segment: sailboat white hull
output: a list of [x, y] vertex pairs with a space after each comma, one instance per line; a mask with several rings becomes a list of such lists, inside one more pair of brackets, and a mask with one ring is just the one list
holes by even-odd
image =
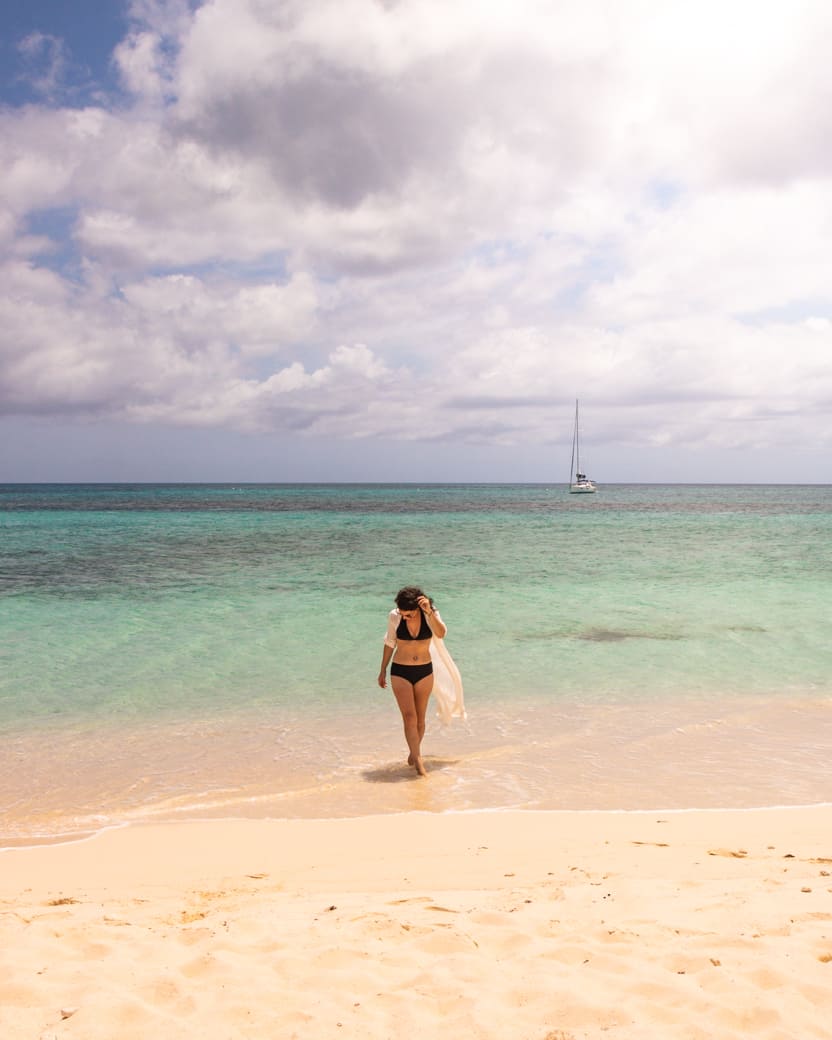
[[576, 484], [570, 485], [569, 492], [571, 494], [589, 494], [596, 493], [597, 489], [595, 485], [588, 481], [586, 484]]

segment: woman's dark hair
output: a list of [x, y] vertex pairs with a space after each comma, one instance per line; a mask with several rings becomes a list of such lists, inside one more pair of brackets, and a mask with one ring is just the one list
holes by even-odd
[[[401, 610], [414, 610], [419, 608], [418, 598], [426, 595], [420, 588], [412, 586], [408, 586], [399, 590], [395, 597], [396, 606]], [[431, 608], [433, 608], [433, 601], [430, 597], [426, 597], [430, 600]]]

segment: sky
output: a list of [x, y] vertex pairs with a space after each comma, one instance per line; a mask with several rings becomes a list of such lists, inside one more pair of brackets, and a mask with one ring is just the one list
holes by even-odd
[[0, 481], [567, 481], [575, 403], [580, 398], [583, 468], [598, 482], [832, 483], [832, 72], [828, 57], [832, 7], [824, 0], [75, 0], [4, 0], [0, 22]]

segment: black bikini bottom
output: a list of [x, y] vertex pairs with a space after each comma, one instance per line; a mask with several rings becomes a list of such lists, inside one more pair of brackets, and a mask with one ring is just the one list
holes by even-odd
[[391, 676], [397, 676], [405, 679], [413, 685], [433, 673], [433, 663], [429, 662], [425, 664], [408, 665], [392, 662], [390, 670]]

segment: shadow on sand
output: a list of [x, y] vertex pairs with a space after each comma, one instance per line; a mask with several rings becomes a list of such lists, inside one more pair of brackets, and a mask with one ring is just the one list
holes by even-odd
[[[361, 772], [363, 777], [369, 783], [398, 783], [420, 778], [414, 769], [406, 763], [398, 762]], [[422, 759], [428, 774], [457, 764], [457, 760], [443, 759], [427, 756]]]

